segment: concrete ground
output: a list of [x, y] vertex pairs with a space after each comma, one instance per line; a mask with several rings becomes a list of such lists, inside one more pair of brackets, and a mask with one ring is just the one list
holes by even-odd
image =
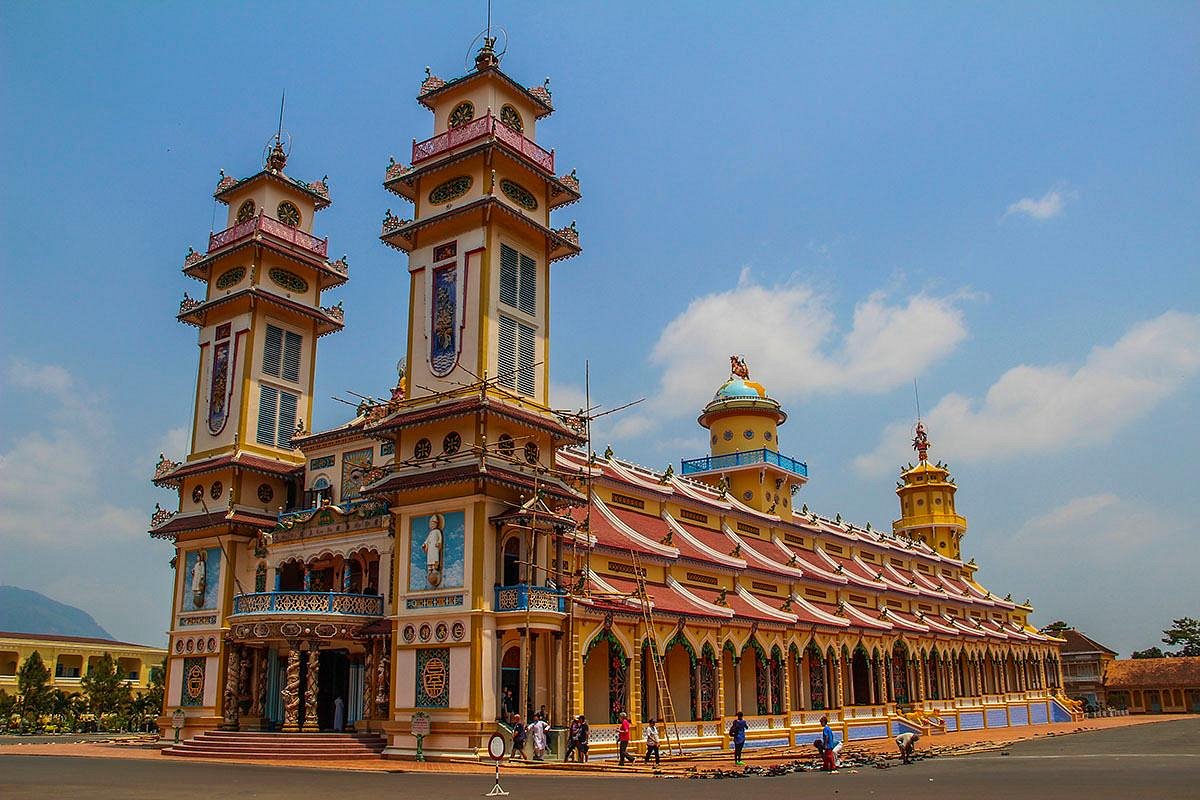
[[[501, 784], [515, 797], [598, 800], [651, 792], [657, 797], [696, 800], [740, 796], [752, 798], [771, 792], [836, 794], [839, 799], [896, 797], [947, 793], [986, 800], [1075, 796], [1090, 800], [1197, 797], [1200, 784], [1200, 718], [1188, 717], [1135, 725], [1111, 726], [1074, 734], [1030, 739], [987, 752], [928, 758], [904, 767], [844, 769], [832, 774], [812, 772], [724, 780], [576, 774], [556, 772], [504, 774]], [[158, 799], [177, 791], [229, 798], [289, 799], [299, 796], [407, 796], [431, 793], [446, 799], [478, 797], [492, 787], [491, 774], [435, 772], [390, 773], [373, 770], [361, 772], [144, 758], [11, 755], [11, 747], [0, 758], [0, 797], [10, 800], [27, 798]]]

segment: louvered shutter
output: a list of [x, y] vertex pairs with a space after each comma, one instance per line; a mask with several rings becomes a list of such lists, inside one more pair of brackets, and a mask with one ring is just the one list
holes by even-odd
[[279, 376], [281, 364], [283, 344], [283, 330], [273, 325], [267, 324], [262, 367], [263, 372], [275, 376]]
[[297, 419], [298, 396], [287, 392], [279, 392], [279, 401], [278, 430], [277, 446], [281, 448], [291, 448], [291, 438], [295, 430]]
[[288, 380], [298, 382], [300, 377], [300, 364], [302, 339], [300, 335], [287, 330], [284, 334], [284, 341], [281, 377]]
[[260, 384], [260, 399], [257, 426], [256, 441], [260, 444], [271, 446], [275, 444], [278, 397], [278, 391], [272, 387]]
[[537, 269], [536, 261], [532, 258], [522, 254], [520, 258], [520, 278], [518, 300], [518, 307], [522, 312], [532, 316], [536, 316], [536, 303]]
[[517, 390], [524, 394], [532, 396], [535, 392], [535, 333], [534, 329], [518, 322], [519, 337], [518, 346], [518, 357]]
[[502, 243], [501, 248], [500, 285], [500, 301], [511, 307], [517, 307], [518, 301], [518, 287], [519, 255], [516, 250]]
[[515, 320], [504, 316], [499, 316], [498, 376], [498, 380], [503, 385], [515, 388], [516, 384], [518, 326]]

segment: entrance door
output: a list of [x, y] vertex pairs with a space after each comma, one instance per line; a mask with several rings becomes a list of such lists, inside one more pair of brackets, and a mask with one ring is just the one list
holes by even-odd
[[1162, 713], [1162, 707], [1160, 694], [1157, 690], [1147, 692], [1146, 695], [1150, 713]]
[[520, 647], [510, 647], [503, 655], [501, 666], [501, 699], [499, 705], [506, 722], [509, 716], [517, 711], [518, 699], [520, 695]]
[[340, 697], [343, 704], [343, 717], [341, 721], [344, 730], [346, 722], [346, 712], [349, 701], [349, 658], [346, 650], [322, 650], [319, 655], [320, 659], [317, 698], [317, 718], [320, 731], [334, 730], [335, 700]]

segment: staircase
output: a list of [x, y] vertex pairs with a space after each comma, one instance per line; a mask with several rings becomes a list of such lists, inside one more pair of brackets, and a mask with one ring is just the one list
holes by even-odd
[[227, 759], [315, 760], [338, 761], [365, 760], [379, 760], [387, 742], [378, 733], [332, 733], [288, 734], [264, 732], [209, 731], [162, 750], [162, 754], [200, 758]]

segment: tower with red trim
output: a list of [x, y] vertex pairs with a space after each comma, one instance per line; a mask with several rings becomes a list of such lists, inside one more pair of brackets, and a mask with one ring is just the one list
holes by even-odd
[[961, 558], [961, 540], [967, 530], [967, 519], [956, 512], [955, 499], [957, 488], [947, 465], [939, 461], [935, 465], [928, 462], [928, 454], [931, 444], [922, 422], [918, 420], [914, 434], [913, 447], [918, 453], [918, 463], [901, 469], [901, 477], [896, 490], [900, 503], [901, 517], [893, 522], [893, 533], [922, 542], [941, 555], [956, 559]]

